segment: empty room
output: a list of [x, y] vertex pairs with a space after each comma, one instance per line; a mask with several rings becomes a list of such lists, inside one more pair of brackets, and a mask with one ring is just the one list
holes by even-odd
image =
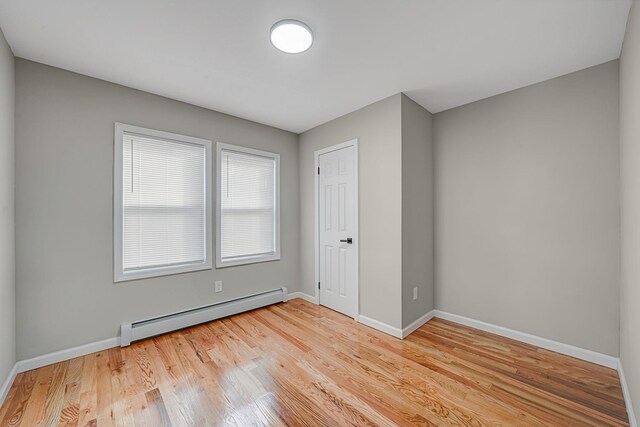
[[636, 426], [640, 411], [640, 0], [109, 0], [0, 0], [0, 427], [213, 426]]

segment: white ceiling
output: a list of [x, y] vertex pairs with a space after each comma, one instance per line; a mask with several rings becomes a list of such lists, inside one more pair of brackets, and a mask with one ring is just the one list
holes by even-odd
[[[434, 113], [618, 58], [631, 0], [221, 0], [0, 0], [0, 25], [16, 56], [29, 59], [293, 131], [300, 132], [401, 91]], [[313, 47], [301, 55], [289, 55], [278, 52], [269, 44], [269, 27], [282, 18], [301, 18], [316, 33]]]

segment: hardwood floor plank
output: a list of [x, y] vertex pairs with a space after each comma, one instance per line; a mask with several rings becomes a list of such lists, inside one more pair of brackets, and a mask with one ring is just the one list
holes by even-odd
[[45, 410], [43, 425], [47, 427], [58, 426], [64, 403], [66, 384], [65, 380], [68, 368], [72, 361], [67, 361], [54, 365], [54, 372], [51, 379], [51, 383], [46, 398], [44, 412]]
[[48, 402], [48, 393], [55, 370], [56, 374], [60, 370], [62, 365], [57, 364], [55, 365], [47, 366], [38, 370], [37, 371], [37, 377], [35, 386], [29, 400], [28, 404], [25, 409], [24, 416], [19, 425], [32, 426], [42, 426], [45, 418], [45, 409]]
[[60, 418], [58, 422], [58, 426], [73, 427], [78, 425], [80, 393], [80, 384], [85, 358], [77, 358], [70, 361], [68, 366], [64, 383], [64, 393]]
[[470, 426], [629, 426], [619, 379], [614, 370], [437, 318], [431, 320], [404, 340], [398, 340], [333, 311], [298, 299], [143, 341], [126, 348], [114, 348], [18, 375], [0, 411], [1, 426], [211, 426], [417, 426], [465, 425]]
[[150, 410], [146, 399], [145, 392], [148, 391], [146, 384], [142, 379], [143, 375], [140, 371], [140, 366], [138, 363], [139, 349], [140, 347], [138, 343], [121, 349], [124, 366], [124, 376], [123, 383], [125, 386], [125, 398], [128, 406], [128, 410], [131, 414], [133, 418], [133, 422], [135, 426], [143, 426], [152, 425]]
[[78, 425], [84, 427], [91, 424], [92, 421], [96, 421], [97, 417], [97, 358], [98, 352], [82, 357], [84, 361], [80, 384], [79, 406]]
[[63, 404], [60, 417], [58, 424], [59, 426], [72, 427], [78, 425], [79, 409], [79, 382], [73, 382], [65, 385]]
[[[17, 375], [10, 387], [8, 392], [5, 398], [6, 401], [13, 400], [19, 391], [19, 387], [20, 381]], [[4, 405], [0, 407], [0, 426], [3, 419], [9, 408], [9, 405]]]
[[3, 406], [6, 410], [4, 416], [0, 421], [1, 421], [0, 425], [13, 427], [21, 425], [25, 410], [29, 403], [37, 380], [37, 371], [33, 370], [17, 375], [12, 388], [16, 388], [15, 393], [5, 399]]
[[111, 410], [116, 426], [121, 427], [131, 426], [135, 425], [132, 409], [135, 407], [128, 393], [128, 381], [126, 375], [125, 363], [122, 358], [122, 349], [116, 348], [109, 352], [109, 365], [111, 369], [111, 385], [112, 401]]
[[145, 392], [145, 397], [151, 411], [150, 411], [152, 415], [149, 421], [151, 425], [155, 426], [170, 427], [172, 426], [168, 413], [165, 406], [161, 395], [158, 389], [153, 389]]
[[113, 417], [112, 402], [113, 398], [112, 393], [111, 369], [109, 366], [109, 354], [111, 350], [97, 353], [96, 358], [97, 367], [96, 376], [96, 423], [101, 427], [111, 427], [115, 426], [115, 421]]

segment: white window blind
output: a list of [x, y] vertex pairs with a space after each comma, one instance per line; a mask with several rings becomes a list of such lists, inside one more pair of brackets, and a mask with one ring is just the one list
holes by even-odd
[[208, 190], [207, 160], [210, 143], [201, 140], [137, 128], [135, 132], [121, 129], [121, 182], [118, 213], [121, 229], [115, 232], [120, 233], [116, 277], [122, 280], [129, 278], [149, 277], [211, 267], [208, 232], [210, 220], [210, 197]]
[[278, 182], [279, 155], [219, 143], [218, 154], [218, 190], [219, 194], [218, 213], [218, 266], [235, 265], [279, 259]]

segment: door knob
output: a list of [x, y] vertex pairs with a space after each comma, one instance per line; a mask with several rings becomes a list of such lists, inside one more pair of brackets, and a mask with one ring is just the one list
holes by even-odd
[[341, 238], [340, 242], [343, 242], [348, 244], [352, 244], [353, 243], [353, 239], [352, 238], [348, 238], [343, 240]]

